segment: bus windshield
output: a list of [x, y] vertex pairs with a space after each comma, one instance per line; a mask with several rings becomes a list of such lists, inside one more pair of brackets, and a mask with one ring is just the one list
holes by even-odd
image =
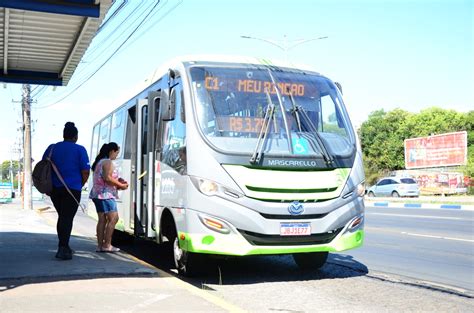
[[195, 66], [190, 69], [192, 90], [194, 95], [195, 110], [202, 133], [214, 147], [227, 153], [252, 155], [260, 148], [265, 155], [282, 156], [289, 155], [319, 157], [348, 156], [354, 151], [355, 137], [336, 86], [328, 79], [318, 74], [289, 69], [239, 64], [232, 67], [211, 67]]

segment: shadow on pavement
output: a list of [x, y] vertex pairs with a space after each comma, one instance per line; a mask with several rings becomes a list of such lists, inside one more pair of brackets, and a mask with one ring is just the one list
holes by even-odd
[[154, 270], [140, 264], [120, 253], [113, 254], [109, 253], [95, 253], [95, 244], [90, 238], [71, 236], [70, 247], [76, 251], [72, 260], [63, 261], [55, 258], [57, 246], [57, 235], [52, 233], [40, 233], [13, 231], [11, 232], [2, 232], [0, 238], [0, 292], [8, 290], [27, 284], [84, 279], [115, 277], [155, 277], [159, 274]]
[[327, 262], [320, 270], [302, 270], [297, 267], [290, 255], [232, 257], [210, 256], [203, 259], [198, 275], [191, 278], [183, 277], [177, 275], [172, 258], [170, 245], [164, 244], [159, 245], [154, 242], [137, 239], [120, 232], [116, 232], [113, 243], [130, 254], [160, 269], [178, 277], [183, 280], [200, 288], [206, 288], [203, 284], [220, 284], [224, 285], [243, 284], [250, 284], [266, 282], [276, 282], [333, 279], [357, 277], [366, 275], [368, 271], [366, 266], [354, 260], [351, 256], [339, 254], [330, 254]]

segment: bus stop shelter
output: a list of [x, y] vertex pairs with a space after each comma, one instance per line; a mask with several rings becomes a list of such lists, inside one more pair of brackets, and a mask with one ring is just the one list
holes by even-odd
[[67, 84], [84, 54], [91, 42], [111, 4], [112, 0], [0, 0], [0, 82], [63, 86]]
[[31, 151], [30, 107], [29, 84], [42, 85], [63, 86], [67, 85], [82, 58], [93, 39], [107, 12], [112, 4], [112, 0], [0, 0], [0, 82], [23, 84], [24, 89], [22, 102], [24, 139], [24, 174], [23, 203], [25, 208], [32, 209]]

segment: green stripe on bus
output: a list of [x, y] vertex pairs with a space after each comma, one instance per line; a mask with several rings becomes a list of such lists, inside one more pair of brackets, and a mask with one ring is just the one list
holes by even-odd
[[327, 188], [318, 188], [302, 189], [298, 189], [276, 188], [272, 188], [258, 187], [250, 186], [246, 185], [247, 189], [251, 190], [252, 191], [262, 192], [281, 193], [317, 193], [330, 192], [334, 191], [339, 187]]

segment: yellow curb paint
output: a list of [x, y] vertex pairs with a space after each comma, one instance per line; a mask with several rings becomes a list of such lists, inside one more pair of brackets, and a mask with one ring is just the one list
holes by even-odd
[[[221, 308], [230, 312], [248, 312], [234, 305], [229, 303], [222, 299], [216, 296], [210, 294], [190, 284], [185, 282], [166, 272], [156, 267], [121, 250], [122, 254], [133, 261], [156, 271], [161, 275], [173, 283], [197, 296], [206, 300], [207, 301], [212, 303]], [[55, 226], [52, 220], [45, 217], [44, 218], [50, 226]], [[73, 232], [74, 235], [89, 238], [94, 239], [75, 232]]]
[[185, 289], [193, 294], [206, 300], [230, 312], [248, 312], [234, 305], [227, 302], [221, 298], [210, 294], [190, 284], [185, 282], [166, 272], [150, 264], [131, 255], [126, 255], [134, 261], [152, 269], [156, 271], [170, 281], [175, 284]]

